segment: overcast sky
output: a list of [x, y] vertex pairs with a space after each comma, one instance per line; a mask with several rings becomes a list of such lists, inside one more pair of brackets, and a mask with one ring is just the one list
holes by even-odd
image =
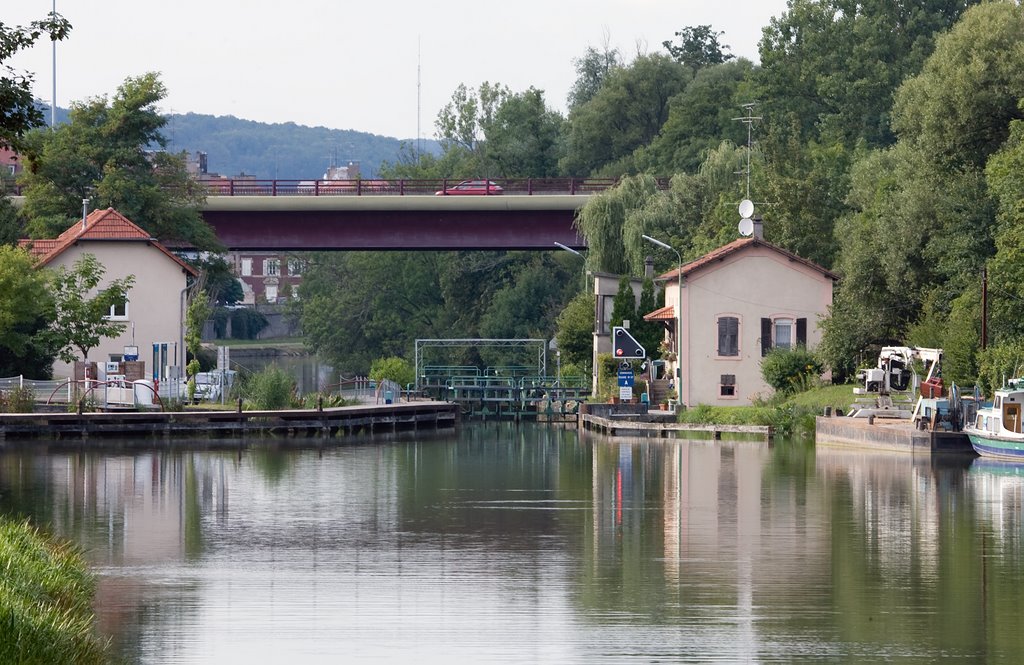
[[[606, 40], [630, 60], [637, 52], [664, 52], [661, 44], [682, 27], [708, 24], [725, 33], [721, 39], [735, 55], [755, 60], [762, 28], [786, 9], [786, 0], [531, 0], [455, 3], [403, 0], [346, 2], [319, 0], [288, 2], [261, 0], [56, 0], [56, 8], [74, 25], [70, 38], [57, 44], [57, 104], [61, 107], [90, 97], [113, 94], [125, 78], [156, 70], [169, 92], [162, 110], [175, 113], [193, 112], [361, 131], [401, 138], [433, 138], [435, 116], [461, 82], [472, 88], [484, 81], [503, 83], [517, 93], [533, 86], [544, 91], [548, 105], [564, 113], [566, 96], [576, 76], [572, 63], [588, 46], [601, 47]], [[52, 46], [48, 40], [9, 63], [34, 74], [37, 96], [49, 103], [52, 97]], [[51, 12], [53, 0], [5, 0], [0, 21], [9, 26], [26, 24]]]

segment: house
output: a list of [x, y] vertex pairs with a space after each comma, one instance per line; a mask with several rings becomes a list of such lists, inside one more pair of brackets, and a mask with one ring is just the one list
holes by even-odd
[[[154, 344], [167, 344], [169, 356], [160, 365], [177, 365], [182, 342], [187, 278], [198, 274], [195, 270], [154, 239], [145, 231], [112, 208], [94, 211], [53, 240], [20, 240], [38, 260], [38, 267], [70, 267], [85, 254], [93, 254], [104, 268], [102, 287], [110, 281], [133, 275], [135, 279], [126, 303], [111, 308], [109, 318], [126, 323], [125, 332], [116, 338], [102, 339], [97, 347], [90, 351], [88, 360], [101, 363], [121, 361], [130, 350], [137, 348], [138, 360], [148, 360]], [[54, 365], [54, 377], [72, 377], [74, 368], [58, 359]], [[146, 376], [152, 376], [151, 365]]]
[[[618, 292], [620, 280], [620, 275], [602, 272], [592, 272], [593, 283], [595, 298], [595, 313], [591, 367], [593, 368], [592, 387], [596, 394], [599, 362], [598, 358], [600, 354], [612, 354], [611, 323], [615, 298]], [[642, 291], [644, 279], [654, 277], [652, 260], [649, 256], [645, 262], [645, 278], [630, 278], [630, 286], [633, 292], [635, 302], [639, 303]], [[648, 349], [650, 355], [654, 350]]]
[[838, 278], [834, 273], [764, 240], [757, 223], [753, 236], [738, 239], [663, 275], [666, 307], [645, 315], [645, 319], [665, 322], [670, 349], [677, 348], [676, 313], [681, 301], [682, 339], [681, 377], [679, 399], [684, 405], [749, 405], [755, 396], [769, 394], [772, 390], [763, 380], [760, 369], [761, 359], [771, 348], [816, 347], [822, 339], [817, 320], [826, 315], [832, 302], [834, 283]]
[[242, 304], [283, 303], [297, 296], [298, 287], [301, 283], [304, 260], [292, 254], [274, 252], [236, 251], [228, 253], [227, 259], [242, 285], [243, 295]]

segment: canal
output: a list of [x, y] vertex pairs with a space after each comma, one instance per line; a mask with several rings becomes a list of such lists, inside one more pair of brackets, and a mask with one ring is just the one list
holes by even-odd
[[96, 605], [100, 624], [119, 660], [132, 663], [272, 663], [401, 662], [432, 663], [636, 663], [669, 662], [844, 663], [1021, 662], [1024, 640], [1024, 467], [814, 447], [809, 441], [731, 442], [599, 438], [559, 426], [467, 423], [457, 432], [337, 445], [311, 439], [216, 449], [201, 441], [187, 449], [138, 447], [17, 449], [0, 453], [0, 512], [29, 518], [80, 544], [99, 575]]

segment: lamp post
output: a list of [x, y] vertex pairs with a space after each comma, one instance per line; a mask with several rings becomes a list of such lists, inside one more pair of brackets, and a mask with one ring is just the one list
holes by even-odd
[[584, 260], [583, 269], [583, 274], [582, 272], [584, 290], [586, 290], [586, 257], [580, 252], [559, 242], [555, 241], [554, 245], [563, 250], [571, 253], [579, 257]]
[[677, 282], [676, 325], [676, 343], [677, 348], [675, 389], [677, 393], [677, 398], [681, 404], [682, 396], [682, 375], [681, 371], [683, 351], [682, 346], [682, 263], [680, 253], [673, 247], [657, 239], [647, 235], [642, 235], [643, 238], [649, 242], [662, 248], [671, 250], [676, 254], [678, 267]]

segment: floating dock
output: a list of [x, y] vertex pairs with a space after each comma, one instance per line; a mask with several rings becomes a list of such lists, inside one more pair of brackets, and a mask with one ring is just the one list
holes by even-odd
[[844, 446], [876, 450], [885, 450], [918, 454], [975, 454], [966, 433], [942, 430], [919, 430], [910, 420], [881, 418], [868, 419], [837, 416], [817, 416], [815, 434], [816, 445]]
[[433, 401], [418, 401], [410, 403], [352, 406], [316, 409], [261, 411], [223, 411], [149, 412], [41, 413], [0, 415], [0, 442], [13, 439], [87, 439], [95, 437], [234, 437], [260, 435], [295, 436], [337, 436], [455, 428], [459, 417], [458, 404]]

